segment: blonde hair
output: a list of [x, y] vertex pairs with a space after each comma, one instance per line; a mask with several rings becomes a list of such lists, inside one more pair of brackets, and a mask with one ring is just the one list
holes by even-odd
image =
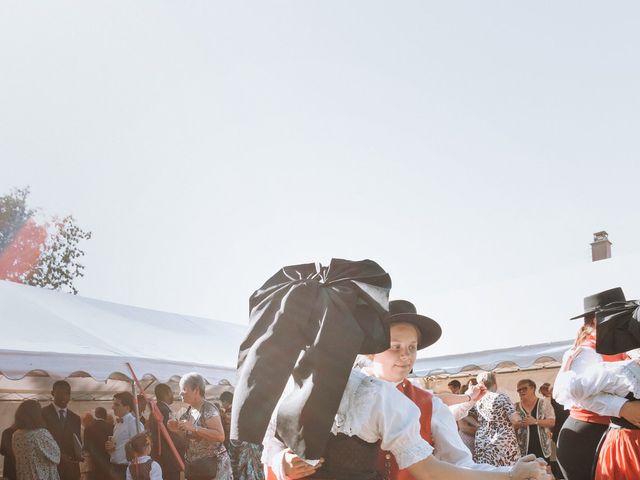
[[496, 386], [496, 378], [494, 373], [492, 372], [480, 372], [477, 376], [476, 380], [477, 378], [478, 383], [482, 384], [488, 389], [492, 388], [492, 387]]
[[584, 324], [579, 328], [577, 336], [574, 345], [576, 347], [583, 343], [587, 338], [591, 336], [596, 334], [596, 329], [595, 314], [590, 314], [584, 318]]

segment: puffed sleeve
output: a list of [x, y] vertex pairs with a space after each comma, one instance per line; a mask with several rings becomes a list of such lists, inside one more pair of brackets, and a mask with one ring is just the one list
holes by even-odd
[[433, 453], [433, 448], [420, 436], [420, 411], [416, 405], [399, 391], [390, 383], [386, 383], [372, 405], [370, 425], [375, 426], [378, 436], [381, 440], [381, 449], [389, 451], [393, 454], [400, 469], [404, 469], [428, 457]]
[[626, 401], [625, 397], [630, 391], [637, 396], [640, 392], [640, 366], [632, 361], [608, 362], [603, 362], [600, 355], [596, 353], [594, 349], [587, 347], [581, 347], [577, 353], [571, 356], [571, 351], [566, 354], [560, 371], [556, 379], [554, 387], [554, 397], [560, 403], [567, 407], [578, 406], [589, 410], [601, 415], [617, 416], [622, 406]]
[[40, 429], [37, 436], [35, 437], [37, 446], [43, 456], [49, 461], [54, 464], [59, 464], [60, 460], [60, 450], [58, 445], [53, 438], [48, 430], [44, 429]]

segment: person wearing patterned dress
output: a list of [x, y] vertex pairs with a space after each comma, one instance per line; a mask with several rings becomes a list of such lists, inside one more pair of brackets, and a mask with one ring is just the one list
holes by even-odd
[[219, 410], [215, 405], [204, 398], [205, 392], [205, 379], [197, 373], [188, 373], [180, 379], [180, 393], [183, 401], [190, 406], [181, 417], [179, 422], [167, 422], [170, 430], [183, 433], [187, 442], [185, 457], [185, 463], [187, 474], [193, 465], [197, 462], [207, 458], [212, 458], [217, 465], [216, 472], [187, 476], [187, 480], [233, 480], [230, 457], [223, 443], [225, 439], [224, 431]]
[[233, 393], [229, 391], [225, 391], [220, 395], [221, 410], [226, 439], [225, 444], [228, 450], [231, 461], [234, 480], [264, 480], [264, 470], [261, 459], [263, 449], [262, 444], [231, 440], [229, 436], [232, 411]]
[[17, 429], [12, 438], [12, 446], [16, 461], [17, 480], [59, 480], [58, 467], [60, 460], [60, 448], [50, 433], [46, 428], [40, 405], [34, 400], [26, 400], [18, 408], [15, 415], [15, 422]]
[[520, 457], [520, 450], [513, 424], [521, 420], [508, 396], [503, 393], [498, 393], [495, 375], [490, 372], [484, 372], [479, 374], [477, 378], [478, 382], [485, 385], [488, 390], [484, 397], [477, 402], [476, 407], [478, 414], [479, 426], [475, 438], [475, 454], [474, 461], [478, 463], [485, 463], [497, 466], [504, 466], [513, 465]]

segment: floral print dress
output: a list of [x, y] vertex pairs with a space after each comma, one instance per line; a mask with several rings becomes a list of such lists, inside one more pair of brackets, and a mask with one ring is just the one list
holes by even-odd
[[57, 465], [60, 461], [60, 449], [48, 430], [44, 428], [38, 428], [33, 430], [18, 430], [13, 434], [12, 445], [16, 461], [16, 466], [17, 480], [59, 480]]
[[520, 457], [520, 451], [515, 432], [509, 417], [515, 412], [515, 408], [507, 395], [495, 392], [487, 392], [484, 397], [477, 402], [476, 407], [478, 418], [479, 426], [475, 436], [475, 449], [474, 462], [479, 463], [485, 463], [497, 466], [509, 466], [515, 463]]
[[[191, 462], [202, 458], [211, 457], [216, 457], [218, 461], [217, 475], [215, 477], [216, 480], [233, 480], [232, 468], [229, 455], [223, 443], [217, 442], [210, 442], [191, 437], [188, 441], [187, 448], [185, 454], [185, 462]], [[204, 426], [207, 420], [212, 417], [221, 416], [217, 406], [205, 400], [200, 409], [190, 408], [181, 416], [181, 420], [187, 420], [191, 419], [195, 425]]]

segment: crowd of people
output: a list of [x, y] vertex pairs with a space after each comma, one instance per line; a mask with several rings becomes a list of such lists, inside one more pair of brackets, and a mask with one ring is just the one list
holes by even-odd
[[[192, 372], [180, 379], [180, 396], [186, 407], [178, 417], [172, 407], [175, 395], [168, 384], [155, 386], [155, 408], [148, 410], [146, 399], [123, 391], [113, 396], [112, 416], [101, 406], [82, 418], [68, 408], [72, 390], [65, 380], [53, 384], [52, 403], [43, 408], [34, 400], [25, 400], [16, 411], [15, 423], [1, 435], [5, 478], [13, 480], [80, 480], [83, 460], [86, 480], [179, 480], [183, 469], [187, 480], [284, 480], [306, 478], [333, 480], [519, 479], [628, 480], [640, 478], [640, 365], [624, 352], [640, 345], [628, 337], [640, 332], [640, 302], [627, 302], [619, 288], [585, 298], [585, 314], [573, 348], [566, 353], [554, 385], [523, 378], [517, 382], [517, 403], [498, 390], [498, 378], [493, 372], [483, 372], [463, 386], [458, 379], [448, 383], [449, 391], [436, 393], [417, 387], [409, 378], [419, 352], [439, 340], [442, 331], [437, 321], [418, 313], [411, 302], [404, 300], [381, 302], [387, 279], [376, 264], [354, 265], [363, 262], [348, 262], [323, 273], [322, 283], [310, 274], [311, 295], [298, 289], [304, 265], [274, 276], [252, 298], [252, 327], [240, 351], [239, 379], [235, 394], [224, 392], [217, 403], [205, 399], [205, 378]], [[331, 289], [330, 275], [339, 275], [342, 267], [364, 269], [362, 279], [352, 272], [340, 281], [340, 288]], [[307, 316], [317, 333], [299, 328], [295, 336], [283, 325]], [[622, 316], [628, 329], [630, 318], [639, 322], [630, 335], [610, 326]], [[357, 342], [352, 341], [358, 330], [367, 329]], [[296, 341], [307, 346], [302, 356]]]
[[[10, 480], [179, 480], [184, 466], [188, 480], [263, 480], [264, 476], [260, 461], [261, 445], [253, 445], [229, 440], [230, 413], [233, 396], [231, 392], [224, 392], [218, 405], [205, 399], [205, 379], [197, 373], [188, 373], [179, 382], [181, 399], [187, 406], [183, 414], [178, 417], [171, 407], [174, 401], [174, 393], [169, 385], [160, 383], [154, 388], [158, 417], [148, 408], [145, 397], [140, 395], [136, 398], [128, 391], [115, 393], [112, 403], [112, 415], [103, 406], [81, 417], [67, 407], [72, 395], [70, 384], [64, 380], [55, 382], [52, 389], [52, 402], [43, 408], [37, 400], [26, 400], [20, 404], [15, 414], [14, 424], [2, 433], [3, 478]], [[165, 426], [172, 447], [162, 432], [161, 422]]]

